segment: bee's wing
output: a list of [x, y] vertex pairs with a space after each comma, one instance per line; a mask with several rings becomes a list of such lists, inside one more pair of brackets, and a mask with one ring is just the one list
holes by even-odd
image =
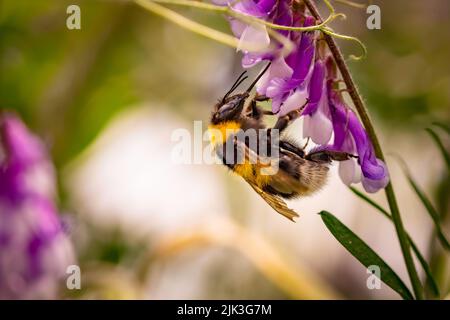
[[[258, 194], [276, 211], [287, 218], [292, 221], [299, 216], [296, 212], [289, 208], [281, 197], [274, 195], [268, 193], [262, 190], [258, 185], [251, 181], [244, 179], [248, 182], [255, 191]], [[249, 148], [243, 143], [240, 141], [235, 141], [236, 144], [244, 153], [246, 160], [252, 160], [257, 166], [264, 167], [271, 167], [267, 160], [260, 156], [255, 152]]]
[[298, 217], [299, 215], [293, 210], [287, 207], [286, 203], [279, 196], [273, 195], [263, 191], [261, 188], [252, 182], [251, 181], [247, 181], [256, 192], [258, 194], [276, 211], [287, 218], [292, 221], [294, 221], [294, 218]]

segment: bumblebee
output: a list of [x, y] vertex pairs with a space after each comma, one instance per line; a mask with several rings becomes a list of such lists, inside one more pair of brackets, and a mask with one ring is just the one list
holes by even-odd
[[[271, 64], [268, 64], [248, 88], [245, 92], [233, 94], [240, 84], [246, 80], [245, 72], [241, 74], [226, 94], [215, 105], [212, 113], [209, 127], [211, 143], [214, 151], [224, 165], [247, 181], [254, 190], [276, 211], [292, 221], [299, 215], [287, 206], [284, 199], [293, 199], [312, 194], [318, 190], [325, 184], [331, 160], [342, 161], [350, 159], [353, 155], [343, 152], [324, 150], [317, 150], [306, 154], [303, 147], [299, 146], [292, 138], [286, 136], [285, 130], [293, 121], [299, 117], [304, 106], [300, 105], [298, 109], [278, 118], [274, 126], [269, 129], [264, 123], [264, 116], [275, 116], [272, 112], [263, 109], [258, 103], [262, 101], [269, 101], [268, 97], [256, 95], [251, 97], [252, 89]], [[257, 143], [250, 143], [249, 136], [255, 137]], [[273, 132], [279, 133], [279, 139], [273, 139]], [[257, 135], [247, 135], [248, 131], [257, 132]]]

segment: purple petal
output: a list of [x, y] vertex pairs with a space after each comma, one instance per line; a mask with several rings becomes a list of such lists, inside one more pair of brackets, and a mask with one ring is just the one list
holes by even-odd
[[314, 68], [309, 84], [308, 93], [309, 91], [309, 99], [308, 104], [305, 108], [302, 114], [306, 115], [310, 115], [316, 111], [319, 105], [321, 99], [325, 90], [325, 67], [322, 61], [317, 60], [314, 66]]
[[357, 117], [351, 110], [344, 105], [340, 97], [337, 93], [333, 92], [330, 95], [330, 103], [332, 114], [334, 132], [335, 134], [334, 147], [341, 151], [350, 152], [356, 151], [358, 155], [358, 160], [362, 173], [362, 180], [364, 188], [369, 192], [374, 192], [386, 186], [389, 180], [389, 175], [386, 167], [383, 162], [376, 158], [372, 144], [367, 133]]
[[[268, 14], [273, 11], [274, 8], [276, 4], [277, 0], [260, 0], [257, 5], [259, 9], [267, 14]], [[279, 3], [278, 8], [280, 5]]]
[[248, 51], [248, 47], [252, 49], [251, 51], [255, 51], [259, 52], [264, 50], [268, 48], [270, 44], [270, 38], [268, 34], [267, 30], [265, 26], [253, 26], [251, 25], [246, 27], [241, 36], [239, 42], [237, 49], [238, 50]]
[[358, 183], [361, 179], [361, 170], [360, 168], [354, 159], [350, 159], [345, 161], [341, 161], [339, 164], [339, 175], [342, 181], [348, 186], [352, 184], [353, 183]]
[[[292, 78], [293, 84], [294, 86], [300, 84], [307, 76], [311, 69], [313, 63], [315, 52], [315, 32], [302, 32], [300, 43], [297, 49], [291, 56], [286, 59], [288, 63], [294, 71]], [[307, 17], [303, 25], [304, 27], [313, 26], [315, 23], [315, 19], [312, 17]]]
[[332, 122], [330, 118], [322, 108], [318, 108], [316, 112], [311, 115], [305, 115], [304, 120], [303, 137], [310, 137], [314, 143], [321, 145], [326, 145], [330, 141], [332, 134], [333, 130], [333, 126]]
[[[303, 106], [305, 102], [305, 97], [307, 97], [307, 89], [310, 78], [312, 74], [314, 63], [315, 47], [314, 32], [304, 32], [298, 47], [295, 52], [286, 58], [286, 62], [293, 70], [291, 78], [273, 79], [268, 87], [267, 94], [272, 100], [272, 108], [275, 113], [282, 109], [282, 115], [283, 115], [290, 111]], [[315, 20], [311, 17], [307, 17], [305, 20], [304, 26], [308, 26], [313, 25]], [[286, 102], [288, 105], [284, 107], [283, 106]]]
[[242, 67], [246, 69], [250, 68], [254, 66], [260, 62], [267, 59], [270, 59], [271, 56], [268, 54], [264, 54], [248, 52], [244, 54], [241, 63]]
[[267, 16], [269, 12], [265, 11], [267, 8], [268, 2], [272, 1], [274, 0], [266, 1], [260, 6], [258, 4], [252, 0], [241, 0], [232, 6], [232, 9], [238, 12], [252, 16], [260, 18]]
[[291, 76], [293, 71], [285, 62], [284, 58], [280, 57], [272, 61], [272, 62], [267, 72], [263, 75], [258, 83], [256, 88], [258, 93], [264, 95], [268, 95], [267, 92], [269, 86], [272, 79], [276, 79], [276, 78], [280, 79], [287, 78]]
[[377, 159], [378, 165], [378, 166], [382, 167], [385, 173], [384, 176], [379, 179], [371, 179], [365, 176], [362, 177], [362, 183], [364, 188], [367, 192], [372, 193], [376, 192], [381, 189], [386, 187], [389, 182], [389, 175], [386, 166], [382, 161]]
[[272, 110], [274, 113], [278, 113], [280, 109], [281, 105], [284, 101], [287, 95], [287, 93], [285, 93], [283, 89], [286, 82], [287, 81], [282, 78], [278, 77], [272, 79], [267, 87], [266, 94], [268, 97], [272, 98]]
[[[290, 4], [290, 0], [279, 0], [279, 5], [278, 3], [277, 9], [274, 13], [275, 16], [273, 20], [274, 23], [280, 25], [288, 26], [292, 26], [293, 20]], [[288, 38], [289, 32], [290, 31], [286, 30], [278, 30], [279, 33]]]
[[231, 17], [229, 17], [228, 20], [229, 20], [231, 29], [235, 37], [239, 38], [243, 35], [242, 34], [247, 27], [248, 25], [241, 21], [235, 18]]
[[305, 87], [301, 88], [299, 88], [286, 98], [283, 103], [280, 107], [279, 116], [283, 116], [292, 111], [300, 108], [306, 104], [308, 96], [308, 93]]

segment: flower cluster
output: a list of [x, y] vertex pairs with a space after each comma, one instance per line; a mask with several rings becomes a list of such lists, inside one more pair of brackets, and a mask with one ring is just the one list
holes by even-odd
[[62, 228], [53, 200], [55, 182], [52, 166], [47, 157], [42, 144], [36, 137], [32, 135], [18, 118], [11, 114], [0, 114], [0, 299], [55, 298], [56, 290], [65, 282], [62, 278], [65, 274], [67, 266], [73, 262], [73, 252], [72, 247]]
[[[277, 30], [278, 33], [293, 43], [294, 49], [286, 55], [280, 43], [270, 37], [266, 26], [259, 24], [247, 24], [235, 18], [229, 17], [232, 31], [242, 45], [239, 49], [243, 52], [242, 64], [243, 68], [249, 68], [262, 61], [270, 61], [271, 65], [256, 86], [257, 93], [272, 99], [272, 111], [280, 117], [294, 110], [302, 110], [304, 137], [310, 137], [313, 142], [319, 145], [317, 148], [348, 152], [358, 158], [340, 162], [339, 173], [343, 182], [348, 184], [361, 182], [366, 191], [375, 192], [386, 186], [389, 180], [387, 169], [383, 162], [376, 158], [373, 146], [364, 128], [355, 114], [345, 103], [339, 89], [335, 62], [326, 50], [321, 47], [318, 39], [320, 35], [319, 31], [302, 32], [287, 30]], [[278, 25], [294, 27], [308, 27], [316, 25], [315, 19], [303, 8], [298, 5], [295, 9], [293, 0], [242, 0], [237, 2], [226, 0], [215, 0], [216, 4], [227, 5], [237, 12]], [[245, 44], [251, 44], [252, 51], [246, 50]]]

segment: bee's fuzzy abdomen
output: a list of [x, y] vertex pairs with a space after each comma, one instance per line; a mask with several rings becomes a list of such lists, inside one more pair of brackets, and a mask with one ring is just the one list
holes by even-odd
[[299, 165], [295, 163], [295, 162], [291, 160], [281, 159], [279, 163], [279, 168], [287, 173], [287, 174], [295, 179], [300, 179], [301, 176], [300, 175], [299, 168], [298, 170]]
[[327, 164], [322, 163], [318, 163], [311, 161], [305, 160], [305, 163], [300, 166], [299, 165], [300, 183], [306, 187], [307, 193], [305, 194], [310, 194], [315, 192], [321, 189], [325, 185], [327, 178], [329, 169]]

